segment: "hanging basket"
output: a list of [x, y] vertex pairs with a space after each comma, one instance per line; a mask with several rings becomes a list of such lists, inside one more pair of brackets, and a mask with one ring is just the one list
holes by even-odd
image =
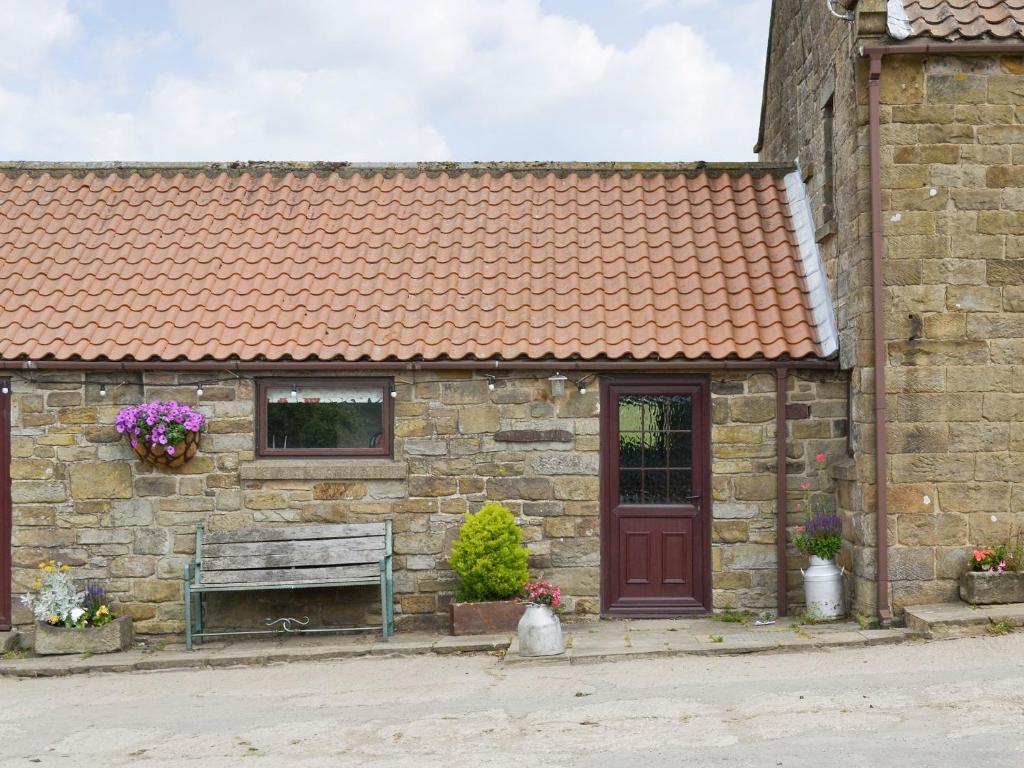
[[154, 446], [145, 441], [139, 441], [132, 447], [136, 454], [143, 460], [150, 464], [171, 469], [179, 468], [192, 459], [198, 451], [199, 439], [199, 432], [187, 431], [183, 440], [173, 445], [173, 454], [167, 451], [168, 446], [160, 445]]

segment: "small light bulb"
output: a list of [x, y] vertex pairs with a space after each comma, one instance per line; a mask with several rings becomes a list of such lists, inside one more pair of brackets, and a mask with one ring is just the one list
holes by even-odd
[[197, 384], [196, 389], [196, 393], [197, 397], [199, 397], [203, 396], [204, 390], [202, 384]]
[[488, 386], [488, 391], [494, 391], [496, 387], [496, 378], [492, 375], [487, 376]]
[[291, 397], [296, 399], [297, 395], [297, 388], [294, 384], [291, 390]]
[[106, 396], [107, 392], [107, 389], [105, 384], [100, 384], [99, 391], [99, 395], [102, 397]]
[[395, 386], [392, 384], [390, 387], [390, 393], [389, 393], [391, 398], [396, 398], [397, 396], [397, 392]]
[[0, 394], [5, 394], [3, 395], [9, 394], [10, 391], [8, 386], [4, 384], [0, 390]]
[[581, 379], [581, 380], [577, 382], [578, 391], [580, 395], [587, 395], [587, 386], [585, 381]]

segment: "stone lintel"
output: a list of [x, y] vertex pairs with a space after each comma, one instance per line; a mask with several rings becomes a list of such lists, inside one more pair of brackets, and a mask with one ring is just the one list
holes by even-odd
[[264, 460], [241, 464], [239, 468], [241, 480], [290, 480], [294, 479], [317, 480], [352, 480], [405, 479], [408, 474], [408, 465], [404, 462], [388, 460], [358, 460], [337, 459], [329, 461], [321, 460], [287, 461], [281, 460]]

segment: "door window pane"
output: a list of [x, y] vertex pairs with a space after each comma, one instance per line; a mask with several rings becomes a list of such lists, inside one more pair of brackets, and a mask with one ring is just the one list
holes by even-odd
[[620, 503], [627, 504], [638, 504], [643, 501], [642, 480], [642, 472], [638, 470], [621, 470], [619, 474], [619, 493]]
[[668, 473], [664, 470], [644, 470], [644, 503], [653, 504], [662, 504], [666, 503], [668, 479]]
[[687, 504], [692, 493], [693, 439], [693, 398], [689, 395], [622, 395], [619, 400], [619, 417], [618, 456], [620, 471], [620, 503], [641, 504]]
[[668, 464], [670, 467], [683, 468], [689, 468], [692, 464], [692, 432], [674, 432], [667, 435], [667, 440], [669, 448]]
[[675, 395], [664, 398], [664, 405], [666, 413], [666, 428], [672, 430], [692, 430], [692, 397], [688, 395]]
[[692, 495], [692, 474], [690, 469], [685, 470], [670, 470], [669, 476], [668, 503], [677, 504], [681, 504], [690, 503], [689, 497]]
[[620, 467], [643, 467], [643, 447], [642, 445], [643, 433], [639, 432], [624, 432], [619, 434], [619, 463]]

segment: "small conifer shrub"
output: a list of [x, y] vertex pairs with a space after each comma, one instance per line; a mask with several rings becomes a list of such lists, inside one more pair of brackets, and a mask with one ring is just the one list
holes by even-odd
[[527, 551], [522, 542], [522, 532], [510, 511], [501, 504], [492, 502], [485, 505], [476, 513], [468, 513], [454, 544], [449, 563], [459, 578], [460, 584], [456, 599], [460, 601], [488, 601], [509, 599], [521, 593], [528, 578]]

